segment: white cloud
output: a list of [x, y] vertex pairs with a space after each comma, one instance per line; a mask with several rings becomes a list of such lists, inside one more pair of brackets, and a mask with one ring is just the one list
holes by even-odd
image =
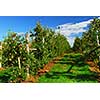
[[[70, 35], [74, 34], [78, 35], [78, 34], [86, 31], [86, 29], [85, 29], [87, 26], [93, 19], [91, 19], [89, 20], [77, 23], [69, 23], [61, 25], [56, 26], [61, 28], [60, 29], [56, 29], [56, 32], [59, 32], [65, 36], [66, 36], [71, 46], [73, 46], [74, 41], [75, 37], [76, 36], [73, 37]], [[100, 18], [100, 17], [99, 16], [99, 18]]]
[[19, 35], [25, 35], [25, 33], [23, 32], [16, 32], [18, 36]]

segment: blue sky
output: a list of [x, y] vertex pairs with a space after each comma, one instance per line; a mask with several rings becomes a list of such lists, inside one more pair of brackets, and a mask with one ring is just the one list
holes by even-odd
[[[37, 21], [40, 21], [43, 26], [47, 26], [51, 28], [54, 28], [55, 30], [56, 26], [66, 24], [71, 24], [75, 25], [77, 23], [85, 22], [94, 18], [96, 16], [0, 16], [0, 40], [2, 40], [4, 36], [6, 36], [9, 29], [12, 31], [17, 32], [26, 32], [30, 30], [30, 29], [35, 27]], [[73, 33], [69, 35], [73, 36], [71, 38], [79, 35], [80, 36], [81, 32], [79, 32], [80, 34], [75, 34]], [[66, 33], [68, 31], [67, 29]]]

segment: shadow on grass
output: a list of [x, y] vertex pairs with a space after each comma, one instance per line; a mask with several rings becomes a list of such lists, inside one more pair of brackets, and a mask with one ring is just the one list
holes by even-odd
[[68, 54], [63, 56], [65, 57], [63, 58], [79, 58], [83, 56], [80, 54]]
[[[58, 64], [62, 64], [60, 65], [67, 64], [71, 66], [67, 69], [69, 70], [64, 71], [60, 72], [62, 71], [56, 72], [58, 71], [52, 71], [48, 73], [45, 74], [46, 79], [47, 78], [54, 79], [59, 79], [60, 77], [64, 77], [66, 80], [67, 82], [67, 78], [68, 79], [72, 80], [71, 79], [76, 81], [77, 82], [89, 82], [87, 81], [95, 82], [96, 81], [98, 77], [96, 73], [90, 72], [89, 72], [88, 73], [84, 71], [90, 71], [85, 67], [89, 64], [87, 64], [85, 63], [83, 57], [79, 55], [65, 55], [64, 58], [54, 63]], [[73, 69], [74, 69], [75, 72], [75, 68], [73, 68], [74, 67], [76, 66], [78, 72], [79, 71], [80, 71], [80, 75], [79, 73], [75, 73], [71, 72], [72, 67]]]
[[0, 76], [0, 83], [8, 83], [9, 79], [10, 79], [10, 75], [3, 75], [5, 76]]
[[54, 79], [59, 79], [60, 76], [65, 77], [67, 81], [67, 77], [69, 79], [73, 79], [79, 82], [84, 81], [96, 81], [97, 77], [98, 76], [94, 73], [90, 74], [74, 74], [70, 72], [69, 73], [65, 72], [53, 72], [45, 74], [46, 79], [47, 78]]
[[61, 59], [61, 60], [54, 63], [58, 64], [69, 64], [73, 66], [78, 66], [79, 67], [89, 65], [87, 64], [86, 64], [84, 60], [81, 58], [79, 58], [75, 59], [77, 58], [73, 59], [65, 60]]

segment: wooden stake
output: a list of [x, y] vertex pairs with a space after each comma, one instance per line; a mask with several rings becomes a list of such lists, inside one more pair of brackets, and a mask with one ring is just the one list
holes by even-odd
[[44, 36], [42, 41], [43, 43], [43, 49], [44, 47], [44, 43], [45, 41]]
[[[98, 35], [97, 33], [97, 43], [99, 47], [100, 45]], [[99, 57], [99, 62], [100, 60], [100, 55]]]
[[26, 45], [26, 49], [29, 55], [29, 39], [30, 35], [28, 34], [26, 34], [26, 38], [27, 44]]
[[29, 79], [29, 66], [26, 67], [27, 73], [27, 79]]
[[26, 49], [29, 55], [29, 44], [26, 44]]
[[21, 68], [20, 57], [18, 57], [18, 64], [20, 70]]
[[[26, 42], [27, 40], [26, 49], [29, 56], [29, 38], [30, 36], [27, 32], [26, 37]], [[27, 72], [27, 80], [29, 77], [29, 66], [30, 68], [29, 64], [26, 68]]]
[[0, 42], [0, 69], [2, 66], [2, 42]]
[[99, 41], [98, 34], [97, 36], [97, 42], [98, 46], [100, 46]]

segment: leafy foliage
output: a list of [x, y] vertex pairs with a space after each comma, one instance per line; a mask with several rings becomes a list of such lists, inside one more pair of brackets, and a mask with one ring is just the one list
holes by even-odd
[[36, 35], [35, 42], [35, 48], [37, 49], [35, 53], [36, 60], [37, 58], [40, 63], [40, 67], [43, 67], [44, 63], [45, 64], [51, 59], [62, 54], [67, 51], [70, 47], [68, 42], [67, 40], [63, 35], [56, 33], [50, 29], [48, 28], [44, 28], [39, 24], [41, 23], [37, 23], [36, 28], [34, 30]]
[[76, 36], [75, 41], [73, 47], [73, 51], [79, 53], [77, 52], [82, 52], [81, 47], [81, 39], [77, 37]]
[[[98, 46], [97, 41], [97, 34], [99, 38], [98, 38], [100, 41], [100, 19], [96, 18], [92, 21], [91, 22], [89, 28], [89, 30], [88, 31], [83, 33], [82, 40], [82, 49], [84, 53], [88, 52]], [[90, 57], [90, 59], [95, 60], [96, 58], [97, 60], [99, 55], [98, 50], [95, 51], [91, 53], [93, 54], [89, 55]]]
[[[52, 30], [48, 28], [42, 27], [40, 23], [38, 22], [36, 26], [33, 30], [34, 31], [30, 31], [30, 39], [29, 37], [30, 42], [28, 43], [26, 38], [23, 34], [23, 36], [17, 34], [17, 33], [9, 31], [8, 34], [8, 36], [4, 39], [3, 43], [2, 58], [2, 64], [7, 70], [4, 71], [0, 73], [1, 75], [1, 81], [7, 74], [7, 80], [4, 81], [7, 82], [15, 82], [15, 79], [17, 83], [18, 76], [19, 77], [21, 78], [21, 80], [25, 80], [27, 73], [27, 68], [29, 68], [29, 74], [33, 75], [36, 74], [37, 74], [39, 68], [43, 68], [43, 66], [49, 62], [51, 60], [57, 56], [59, 56], [66, 52], [70, 49], [70, 46], [67, 40], [64, 36], [59, 33], [56, 33]], [[29, 52], [27, 52], [27, 45], [29, 48]], [[20, 59], [20, 62], [19, 61]], [[20, 67], [19, 65], [20, 64]]]
[[19, 73], [19, 71], [18, 67], [11, 67], [9, 68], [8, 68], [5, 70], [0, 71], [0, 82], [6, 83], [9, 82], [20, 82], [24, 80], [25, 80], [26, 76], [25, 72], [24, 74], [24, 69], [21, 70], [21, 73]]

